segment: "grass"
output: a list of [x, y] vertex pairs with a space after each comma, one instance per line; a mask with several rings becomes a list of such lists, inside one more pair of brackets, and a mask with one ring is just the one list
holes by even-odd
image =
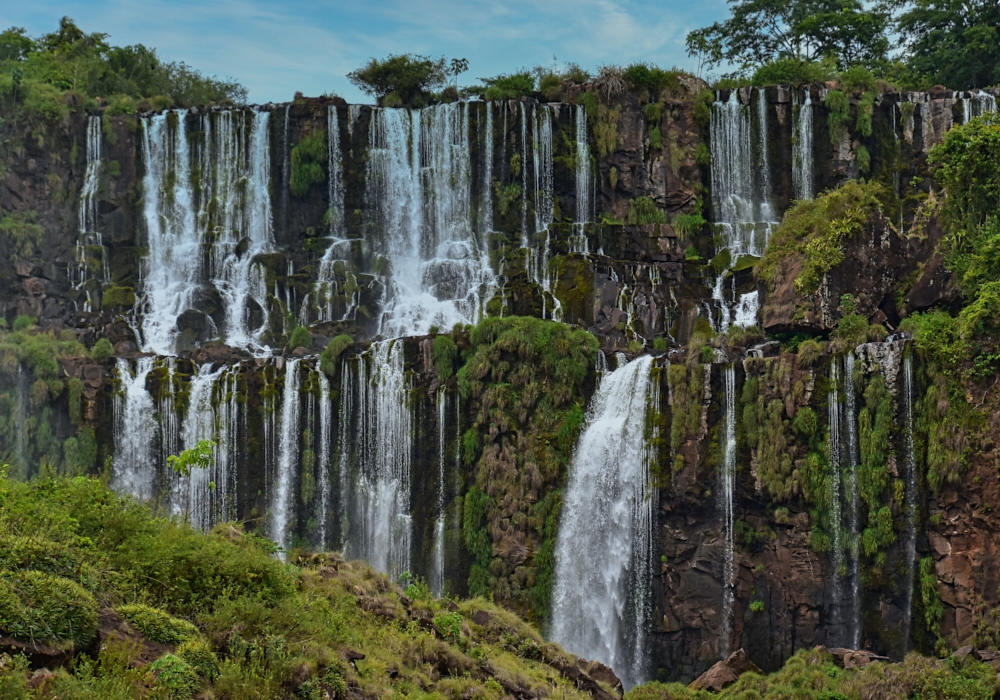
[[[527, 695], [582, 700], [589, 698], [556, 669], [568, 657], [520, 618], [483, 599], [455, 601], [403, 597], [401, 589], [363, 563], [349, 563], [337, 554], [293, 554], [288, 565], [273, 558], [273, 545], [230, 524], [203, 535], [176, 521], [154, 518], [144, 506], [116, 495], [95, 479], [78, 478], [20, 482], [0, 479], [0, 530], [32, 542], [15, 561], [6, 560], [1, 586], [14, 578], [50, 592], [67, 590], [72, 605], [59, 605], [60, 598], [50, 594], [43, 605], [35, 605], [37, 594], [20, 583], [13, 593], [0, 586], [0, 629], [26, 639], [31, 633], [9, 623], [4, 605], [11, 595], [37, 619], [37, 641], [88, 641], [93, 637], [98, 608], [115, 607], [149, 636], [169, 641], [160, 656], [143, 668], [134, 664], [139, 648], [130, 642], [104, 643], [94, 659], [80, 653], [71, 667], [55, 668], [50, 682], [29, 688], [30, 667], [23, 657], [0, 655], [0, 697], [11, 700], [183, 698], [212, 697], [222, 700], [256, 700], [400, 696], [495, 700], [514, 691]], [[66, 610], [82, 621], [67, 632]], [[348, 650], [358, 660], [347, 663]]]
[[291, 171], [289, 179], [289, 187], [293, 195], [297, 197], [304, 197], [312, 186], [326, 181], [326, 173], [324, 167], [328, 156], [327, 149], [326, 134], [322, 131], [317, 131], [304, 138], [292, 148], [290, 157]]

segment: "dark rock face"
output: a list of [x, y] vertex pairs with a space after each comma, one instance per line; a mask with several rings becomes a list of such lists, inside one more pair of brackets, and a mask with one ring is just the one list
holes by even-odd
[[[553, 118], [555, 220], [548, 228], [553, 271], [550, 293], [530, 278], [522, 245], [521, 211], [533, 212], [533, 193], [522, 192], [502, 215], [497, 196], [491, 194], [495, 225], [488, 242], [494, 270], [503, 269], [502, 292], [489, 311], [523, 315], [551, 314], [553, 292], [565, 321], [591, 330], [608, 352], [636, 349], [662, 336], [672, 346], [671, 364], [685, 363], [683, 347], [710, 316], [716, 271], [704, 263], [717, 253], [709, 225], [690, 233], [676, 219], [701, 207], [710, 215], [710, 169], [698, 155], [709, 134], [696, 119], [695, 99], [703, 85], [692, 83], [663, 102], [658, 122], [646, 120], [647, 97], [631, 94], [618, 101], [617, 146], [601, 155], [589, 120], [595, 220], [582, 227], [587, 253], [575, 239], [576, 182], [571, 164], [574, 109], [563, 105]], [[267, 301], [247, 301], [247, 325], [265, 330], [274, 348], [303, 316], [319, 347], [345, 331], [359, 342], [374, 337], [392, 287], [374, 254], [365, 189], [372, 110], [333, 100], [309, 100], [269, 107], [274, 248], [253, 258], [266, 271]], [[94, 268], [85, 285], [76, 288], [78, 207], [85, 165], [76, 145], [85, 143], [87, 119], [80, 114], [51, 132], [43, 145], [23, 133], [0, 182], [0, 209], [36, 213], [44, 234], [30, 252], [17, 252], [0, 236], [0, 311], [9, 325], [20, 315], [36, 316], [44, 328], [71, 329], [88, 346], [106, 337], [122, 357], [140, 352], [131, 309], [102, 307], [100, 294], [113, 286], [141, 294], [146, 234], [142, 211], [142, 133], [133, 116], [106, 117], [102, 156], [119, 167], [102, 175], [96, 203], [104, 249], [88, 251]], [[673, 679], [692, 680], [714, 665], [721, 652], [724, 536], [718, 503], [719, 445], [723, 415], [720, 361], [737, 363], [737, 393], [763, 374], [753, 362], [788, 363], [782, 392], [770, 396], [786, 425], [805, 407], [827, 421], [825, 382], [835, 358], [827, 354], [808, 368], [775, 344], [763, 344], [741, 364], [747, 348], [737, 343], [706, 370], [706, 380], [691, 393], [696, 424], [675, 447], [666, 439], [657, 456], [665, 472], [659, 493], [651, 606], [650, 670]], [[801, 647], [842, 644], [844, 627], [830, 583], [838, 578], [831, 557], [813, 546], [814, 521], [806, 507], [793, 502], [780, 520], [757, 475], [758, 451], [740, 436], [735, 516], [756, 530], [773, 534], [736, 549], [730, 644], [748, 663], [771, 671]], [[845, 261], [825, 275], [818, 293], [806, 298], [794, 290], [800, 262], [789, 258], [772, 293], [763, 294], [762, 323], [766, 332], [825, 334], [837, 326], [840, 296], [853, 293], [862, 316], [894, 327], [907, 313], [956, 302], [955, 283], [933, 250], [942, 233], [932, 209], [913, 236], [914, 211], [901, 203], [903, 231], [892, 213], [873, 216], [845, 248]], [[922, 508], [942, 516], [941, 525], [920, 531], [918, 555], [933, 558], [943, 610], [942, 633], [956, 643], [971, 639], [980, 598], [994, 599], [1000, 583], [1000, 527], [986, 505], [999, 505], [993, 448], [973, 460], [968, 477], [934, 495], [921, 492]], [[175, 323], [182, 336], [174, 381], [185, 387], [203, 364], [239, 368], [238, 393], [247, 408], [235, 440], [240, 447], [233, 516], [258, 517], [268, 510], [268, 459], [263, 408], [280, 387], [283, 358], [265, 361], [219, 341], [225, 305], [218, 289], [201, 285]], [[887, 94], [875, 107], [873, 136], [829, 136], [824, 86], [813, 86], [815, 187], [817, 193], [861, 174], [858, 151], [864, 145], [871, 156], [869, 176], [903, 182], [926, 176], [926, 152], [954, 122], [958, 98], [952, 93]], [[288, 153], [304, 136], [326, 130], [329, 108], [336, 109], [344, 166], [345, 245], [336, 275], [339, 291], [323, 321], [305, 299], [314, 300], [326, 239], [327, 189], [317, 184], [299, 198], [289, 191]], [[431, 339], [407, 338], [404, 345], [413, 391], [413, 573], [427, 577], [431, 557], [441, 432], [434, 395], [442, 384], [434, 370]], [[83, 418], [95, 427], [100, 463], [115, 450], [113, 368], [74, 357], [61, 362], [59, 379], [83, 382]], [[791, 166], [795, 109], [789, 89], [766, 89], [770, 174], [779, 212], [792, 202]], [[896, 635], [906, 602], [895, 579], [863, 590], [865, 646], [895, 658], [904, 646]], [[492, 172], [497, 185], [520, 184], [510, 160], [521, 142], [519, 101], [495, 106]], [[448, 524], [450, 591], [465, 593], [471, 559], [462, 544], [461, 525]], [[665, 363], [659, 375], [661, 435], [667, 436], [681, 402]], [[614, 685], [613, 670], [561, 662], [560, 672], [605, 694], [595, 681]], [[665, 215], [666, 223], [626, 224], [630, 201], [649, 196]], [[469, 405], [444, 420], [450, 450], [473, 421]], [[462, 466], [449, 500], [449, 523], [461, 523], [460, 497], [469, 484], [469, 470]], [[296, 533], [307, 533], [317, 505], [301, 500], [292, 525]], [[754, 288], [750, 269], [726, 277], [725, 294]], [[934, 648], [914, 609], [911, 648]], [[302, 414], [315, 416], [315, 385], [303, 391]], [[151, 373], [147, 386], [158, 401], [163, 368]], [[800, 469], [809, 455], [786, 446], [793, 469]], [[888, 548], [890, 570], [902, 567], [899, 542]], [[486, 151], [481, 138], [471, 147], [475, 164], [482, 166]], [[470, 117], [474, 129], [486, 127], [478, 104]], [[334, 396], [345, 389], [340, 373], [329, 379]], [[319, 357], [300, 349], [304, 364], [315, 368]], [[318, 431], [310, 428], [308, 450], [318, 451]], [[652, 148], [651, 128], [658, 128], [663, 147]], [[726, 660], [715, 675], [738, 674]], [[56, 431], [61, 440], [70, 436], [68, 421]], [[250, 254], [244, 238], [234, 254]], [[988, 435], [1000, 437], [1000, 425], [989, 425]], [[62, 398], [54, 412], [68, 414]], [[342, 541], [335, 527], [328, 542]], [[96, 302], [86, 311], [87, 290]]]

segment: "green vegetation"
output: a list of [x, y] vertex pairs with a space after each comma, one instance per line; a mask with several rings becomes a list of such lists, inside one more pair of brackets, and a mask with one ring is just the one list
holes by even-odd
[[304, 197], [312, 185], [320, 184], [326, 181], [326, 174], [324, 166], [328, 160], [326, 132], [319, 130], [299, 141], [292, 149], [290, 157], [291, 171], [289, 178], [289, 189], [297, 197]]
[[312, 347], [313, 339], [309, 330], [303, 326], [296, 326], [291, 334], [289, 338], [288, 347], [291, 351], [301, 347], [308, 349]]
[[484, 100], [501, 100], [516, 99], [526, 95], [532, 95], [535, 91], [535, 78], [529, 71], [522, 71], [516, 73], [499, 75], [491, 78], [487, 78], [480, 80], [485, 86], [483, 93]]
[[436, 375], [440, 381], [445, 382], [453, 376], [454, 372], [454, 363], [458, 355], [458, 351], [457, 346], [451, 337], [444, 335], [439, 335], [433, 339], [432, 354]]
[[10, 258], [14, 263], [19, 258], [28, 258], [32, 256], [36, 246], [40, 244], [44, 235], [44, 228], [37, 223], [37, 214], [30, 210], [21, 212], [5, 213], [0, 218], [0, 232], [7, 240], [7, 247]]
[[910, 653], [902, 663], [890, 664], [874, 663], [858, 670], [845, 670], [835, 665], [832, 656], [820, 648], [812, 650], [799, 650], [775, 673], [764, 675], [745, 673], [734, 683], [721, 692], [695, 691], [681, 684], [652, 682], [634, 688], [625, 695], [625, 700], [711, 700], [746, 700], [752, 698], [816, 700], [934, 698], [954, 700], [990, 700], [997, 688], [996, 672], [992, 667], [971, 658], [962, 659], [936, 660]]
[[627, 223], [631, 225], [654, 224], [665, 224], [667, 221], [665, 212], [660, 209], [652, 198], [648, 196], [642, 196], [630, 200], [627, 218]]
[[433, 91], [444, 87], [451, 77], [456, 77], [469, 68], [466, 59], [453, 59], [449, 62], [444, 56], [436, 59], [414, 54], [400, 54], [381, 59], [371, 58], [366, 64], [347, 75], [349, 81], [368, 95], [378, 98], [380, 105], [389, 107], [396, 106], [422, 107], [431, 99]]
[[343, 352], [353, 345], [353, 339], [350, 335], [344, 334], [340, 334], [332, 339], [325, 347], [320, 359], [320, 369], [327, 375], [333, 377], [336, 373], [339, 359]]
[[649, 96], [655, 103], [664, 91], [675, 91], [681, 88], [679, 77], [685, 73], [680, 69], [675, 68], [666, 70], [648, 63], [633, 63], [624, 69], [622, 77], [632, 90], [645, 90]]
[[133, 287], [110, 285], [104, 289], [102, 296], [102, 307], [108, 309], [131, 309], [135, 303], [135, 296]]
[[[218, 698], [222, 700], [252, 700], [411, 696], [498, 700], [516, 687], [534, 696], [590, 700], [560, 669], [573, 667], [573, 660], [515, 615], [484, 600], [436, 601], [427, 596], [404, 598], [399, 588], [363, 563], [347, 563], [337, 554], [293, 554], [289, 565], [276, 560], [272, 543], [225, 523], [206, 535], [175, 521], [153, 518], [147, 508], [115, 494], [95, 479], [77, 478], [20, 483], [0, 478], [0, 561], [0, 634], [68, 649], [76, 658], [65, 666], [48, 665], [54, 675], [44, 683], [27, 683], [33, 672], [25, 656], [0, 654], [0, 695], [6, 700], [106, 699], [114, 700]], [[124, 618], [142, 637], [168, 646], [139, 662], [138, 636], [94, 645], [99, 610], [103, 619]]]
[[828, 110], [828, 125], [831, 143], [835, 144], [839, 144], [843, 136], [844, 127], [849, 119], [850, 109], [850, 105], [849, 100], [846, 94], [840, 90], [836, 89], [828, 91], [825, 100], [825, 105]]
[[[458, 385], [463, 401], [474, 405], [475, 421], [463, 438], [465, 461], [475, 464], [475, 483], [464, 499], [464, 541], [473, 558], [468, 586], [472, 595], [490, 595], [498, 602], [542, 620], [547, 614], [554, 567], [555, 536], [561, 497], [550, 485], [562, 483], [584, 418], [584, 383], [598, 351], [598, 341], [586, 331], [574, 330], [563, 324], [523, 317], [487, 318], [469, 332], [465, 363], [458, 372]], [[524, 541], [527, 551], [513, 544]]]
[[68, 17], [63, 17], [56, 32], [36, 38], [29, 37], [23, 28], [12, 27], [0, 34], [0, 116], [7, 120], [32, 124], [60, 121], [72, 111], [95, 109], [100, 98], [111, 108], [118, 104], [118, 111], [129, 112], [152, 108], [152, 97], [160, 107], [202, 105], [247, 101], [247, 89], [231, 79], [223, 80], [205, 76], [182, 62], [162, 62], [154, 50], [141, 45], [115, 47], [107, 43], [108, 35], [100, 33], [86, 34]]
[[91, 350], [91, 357], [100, 364], [106, 363], [114, 354], [114, 349], [110, 341], [105, 337], [100, 337]]
[[850, 181], [840, 188], [824, 194], [814, 200], [799, 202], [789, 210], [769, 241], [767, 249], [755, 268], [756, 275], [773, 289], [783, 265], [787, 265], [790, 258], [796, 257], [802, 260], [802, 269], [795, 281], [796, 290], [805, 294], [815, 293], [826, 273], [844, 260], [843, 244], [860, 231], [867, 220], [880, 209], [884, 192], [878, 183], [861, 183]]
[[815, 83], [822, 83], [836, 78], [836, 64], [827, 57], [821, 59], [817, 61], [809, 61], [792, 56], [775, 59], [757, 68], [751, 78], [751, 83], [757, 86], [790, 85], [798, 86]]
[[207, 439], [198, 441], [194, 447], [184, 450], [178, 455], [171, 455], [167, 457], [168, 466], [176, 473], [183, 476], [190, 476], [192, 469], [207, 469], [211, 467], [214, 461], [213, 449], [217, 443]]

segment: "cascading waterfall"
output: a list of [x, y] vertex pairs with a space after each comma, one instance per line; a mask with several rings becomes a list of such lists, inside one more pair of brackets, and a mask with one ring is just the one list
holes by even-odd
[[587, 135], [587, 126], [586, 111], [583, 105], [577, 105], [575, 111], [576, 158], [575, 179], [576, 214], [570, 244], [571, 252], [589, 254], [589, 247], [584, 228], [585, 224], [591, 221], [592, 212], [591, 195], [592, 180], [591, 175], [590, 150]]
[[435, 524], [433, 550], [432, 554], [433, 564], [430, 586], [435, 596], [439, 598], [443, 595], [444, 578], [445, 488], [446, 441], [445, 434], [447, 403], [446, 391], [443, 386], [438, 389], [437, 396], [438, 446], [438, 499], [437, 506], [438, 514]]
[[720, 642], [721, 657], [729, 656], [734, 598], [735, 573], [734, 530], [735, 525], [734, 510], [736, 463], [736, 419], [735, 370], [734, 365], [728, 364], [724, 372], [725, 398], [725, 441], [723, 447], [720, 475], [720, 490], [723, 515], [723, 545], [724, 549], [723, 574], [722, 635]]
[[330, 105], [327, 112], [328, 172], [328, 208], [327, 213], [329, 230], [332, 237], [342, 237], [346, 223], [344, 207], [343, 164], [340, 142], [340, 133], [337, 108], [335, 105]]
[[[335, 321], [333, 294], [338, 291], [337, 274], [342, 274], [349, 288], [354, 290], [343, 317], [337, 320], [346, 321], [358, 302], [357, 279], [350, 270], [346, 257], [350, 252], [351, 240], [346, 238], [346, 213], [344, 207], [343, 161], [337, 107], [331, 104], [328, 108], [327, 130], [328, 150], [328, 223], [330, 242], [320, 262], [318, 273], [318, 297], [319, 320], [325, 322]], [[307, 305], [303, 303], [303, 314], [307, 309]]]
[[859, 648], [861, 643], [861, 615], [859, 559], [860, 555], [859, 530], [859, 497], [857, 479], [858, 456], [857, 415], [854, 383], [855, 365], [855, 355], [853, 350], [844, 358], [845, 368], [844, 384], [847, 434], [847, 463], [849, 470], [847, 501], [850, 536], [849, 548], [851, 553], [851, 590], [852, 596], [851, 647], [855, 649]]
[[830, 491], [830, 519], [832, 563], [834, 573], [833, 586], [833, 624], [838, 630], [843, 623], [842, 616], [843, 598], [841, 588], [841, 581], [843, 565], [841, 493], [841, 471], [842, 467], [840, 426], [842, 420], [839, 365], [835, 360], [830, 367], [830, 391], [828, 395], [828, 427], [829, 465], [831, 474]]
[[650, 490], [649, 457], [644, 431], [653, 358], [644, 355], [626, 364], [625, 356], [619, 356], [619, 368], [605, 376], [594, 396], [571, 464], [556, 547], [555, 583], [553, 595], [552, 638], [573, 653], [605, 663], [613, 668], [628, 689], [646, 680], [646, 634], [649, 619], [655, 496]]
[[903, 651], [906, 652], [909, 648], [912, 620], [913, 595], [916, 571], [917, 509], [917, 470], [914, 437], [913, 392], [913, 375], [912, 356], [907, 352], [903, 360], [905, 428], [906, 472], [906, 524], [907, 528], [904, 552], [907, 571], [906, 606], [904, 613], [905, 626], [904, 624]]
[[[213, 492], [219, 485], [219, 474], [225, 474], [225, 469], [218, 470], [218, 458], [228, 452], [228, 441], [217, 433], [215, 412], [213, 401], [216, 386], [226, 369], [224, 364], [213, 372], [210, 365], [202, 365], [191, 378], [187, 413], [181, 429], [181, 438], [185, 449], [193, 449], [200, 441], [207, 440], [216, 442], [213, 452], [213, 464], [209, 469], [198, 468], [192, 469], [190, 476], [186, 478], [185, 510], [192, 525], [204, 531], [208, 530], [213, 523]], [[226, 485], [222, 483], [223, 494]]]
[[116, 370], [119, 387], [115, 394], [113, 408], [116, 439], [112, 487], [120, 493], [131, 495], [141, 500], [148, 500], [154, 496], [156, 465], [155, 443], [158, 436], [154, 401], [146, 386], [146, 380], [154, 365], [154, 357], [140, 357], [137, 361], [136, 372], [132, 373], [128, 360], [119, 357], [116, 362]]
[[[742, 255], [761, 256], [777, 219], [771, 204], [770, 168], [768, 154], [768, 126], [766, 98], [763, 89], [758, 89], [755, 110], [740, 103], [737, 90], [732, 90], [727, 102], [714, 102], [711, 113], [710, 146], [712, 161], [712, 200], [716, 231], [722, 238], [722, 247], [728, 250], [734, 264]], [[723, 281], [729, 273], [728, 269], [720, 273], [713, 290], [713, 298], [720, 309], [722, 318], [716, 329], [722, 331], [728, 328], [731, 311], [723, 293]], [[744, 295], [740, 319], [757, 318], [757, 298]]]
[[98, 229], [97, 193], [101, 166], [101, 116], [89, 116], [87, 125], [86, 169], [80, 195], [78, 216], [79, 224], [78, 238], [75, 252], [76, 258], [76, 269], [70, 269], [71, 282], [76, 290], [85, 294], [84, 311], [93, 312], [93, 302], [91, 291], [85, 286], [90, 276], [89, 249], [98, 248], [101, 256], [101, 281], [109, 282], [107, 261], [101, 234]]
[[974, 117], [980, 116], [987, 113], [996, 111], [996, 98], [991, 94], [980, 90], [968, 97], [962, 99], [963, 115], [963, 123], [967, 123]]
[[319, 402], [319, 450], [317, 456], [319, 499], [318, 528], [318, 544], [320, 551], [326, 551], [328, 544], [328, 529], [330, 520], [331, 504], [331, 485], [330, 476], [331, 458], [330, 447], [332, 435], [332, 407], [330, 383], [324, 372], [320, 371], [317, 374], [320, 391]]
[[272, 487], [273, 493], [269, 509], [270, 523], [270, 538], [284, 549], [283, 557], [291, 545], [289, 527], [294, 507], [290, 504], [292, 485], [299, 463], [300, 419], [299, 374], [298, 369], [299, 359], [293, 358], [286, 361], [282, 406], [280, 421], [280, 439], [277, 469]]
[[402, 340], [386, 340], [372, 344], [367, 352], [359, 358], [355, 386], [344, 385], [344, 392], [355, 391], [356, 405], [351, 414], [356, 422], [352, 434], [357, 436], [353, 456], [345, 454], [342, 463], [347, 468], [343, 477], [346, 481], [342, 496], [349, 509], [345, 551], [349, 557], [365, 559], [376, 569], [395, 578], [410, 567], [411, 520], [410, 513], [410, 474], [412, 455], [412, 420], [408, 397], [410, 385], [405, 372]]
[[811, 200], [814, 196], [813, 163], [813, 113], [811, 97], [811, 91], [807, 88], [804, 92], [804, 100], [799, 109], [795, 131], [796, 137], [793, 143], [793, 186], [795, 197], [800, 200]]
[[458, 322], [476, 322], [496, 283], [484, 247], [477, 242], [470, 225], [471, 185], [468, 103], [456, 103], [415, 110], [379, 108], [372, 111], [366, 188], [369, 211], [369, 226], [377, 252], [388, 257], [392, 264], [391, 294], [384, 309], [380, 333], [390, 337], [426, 334], [432, 325], [448, 329]]
[[479, 216], [480, 228], [480, 241], [485, 241], [493, 228], [492, 194], [493, 186], [493, 153], [494, 147], [493, 102], [485, 102], [482, 109], [485, 114], [485, 134], [483, 134], [482, 127], [484, 120], [481, 116], [477, 123], [480, 129], [481, 136], [480, 140], [483, 154], [482, 159], [482, 172]]

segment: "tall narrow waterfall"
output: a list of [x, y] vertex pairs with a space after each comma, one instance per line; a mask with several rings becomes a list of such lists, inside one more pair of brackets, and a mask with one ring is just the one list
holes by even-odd
[[591, 221], [592, 211], [591, 187], [593, 186], [591, 172], [590, 152], [587, 134], [587, 121], [585, 108], [581, 105], [577, 105], [575, 113], [576, 158], [575, 179], [576, 214], [574, 228], [574, 235], [571, 241], [572, 252], [588, 253], [588, 245], [586, 236], [584, 232], [584, 224]]
[[913, 387], [913, 374], [912, 357], [910, 353], [906, 353], [903, 363], [904, 393], [903, 399], [905, 415], [906, 485], [906, 538], [904, 544], [904, 552], [907, 575], [905, 621], [903, 643], [903, 652], [909, 649], [912, 621], [913, 596], [916, 572], [917, 506], [917, 482], [918, 478], [914, 438]]
[[830, 518], [829, 522], [831, 541], [833, 577], [832, 581], [833, 599], [832, 604], [834, 625], [839, 631], [843, 621], [843, 594], [841, 589], [844, 563], [843, 562], [841, 490], [841, 471], [842, 467], [841, 448], [841, 433], [840, 429], [842, 418], [840, 386], [840, 372], [838, 363], [834, 361], [830, 367], [830, 391], [828, 395], [828, 433], [829, 467], [831, 475], [830, 486]]
[[[767, 105], [765, 92], [761, 89], [756, 91], [755, 109], [741, 103], [738, 90], [731, 91], [728, 101], [714, 103], [711, 110], [710, 138], [713, 217], [717, 234], [721, 237], [720, 249], [728, 250], [734, 265], [741, 255], [761, 256], [777, 219], [771, 200]], [[731, 302], [724, 297], [723, 283], [730, 271], [722, 271], [714, 284], [713, 298], [721, 314], [721, 321], [716, 324], [717, 330], [726, 330], [731, 316]], [[756, 320], [758, 297], [746, 295], [741, 299], [740, 321]]]
[[147, 233], [148, 253], [142, 267], [143, 349], [160, 354], [173, 354], [178, 349], [177, 317], [190, 308], [202, 283], [209, 283], [220, 293], [224, 308], [222, 332], [230, 345], [258, 350], [266, 318], [266, 294], [263, 271], [251, 262], [255, 255], [272, 247], [272, 220], [270, 194], [269, 112], [238, 110], [201, 114], [199, 136], [187, 133], [187, 113], [170, 112], [143, 119], [143, 152], [145, 164], [143, 210]]
[[[553, 176], [552, 111], [548, 105], [536, 105], [529, 111], [525, 109], [522, 113], [522, 119], [527, 119], [530, 112], [531, 126], [531, 147], [534, 201], [534, 217], [533, 230], [524, 230], [523, 235], [523, 244], [527, 250], [527, 270], [529, 278], [543, 289], [542, 317], [558, 318], [559, 301], [552, 294], [552, 277], [549, 269], [550, 247], [550, 237], [549, 226], [552, 222], [554, 201]], [[553, 303], [553, 309], [548, 308], [550, 298]], [[526, 195], [523, 199], [526, 207], [527, 199]]]
[[479, 216], [480, 227], [479, 231], [480, 241], [486, 241], [493, 228], [492, 194], [493, 190], [493, 163], [494, 141], [493, 102], [483, 102], [482, 112], [485, 114], [485, 118], [481, 115], [477, 123], [480, 130], [480, 140], [482, 151], [481, 168], [482, 168]]
[[446, 451], [446, 438], [447, 394], [443, 386], [438, 389], [437, 395], [438, 451], [438, 473], [437, 516], [435, 524], [432, 552], [433, 567], [431, 573], [430, 587], [436, 597], [441, 597], [443, 592], [444, 578], [445, 491]]
[[70, 277], [75, 289], [85, 294], [84, 311], [93, 311], [93, 300], [91, 290], [87, 288], [87, 281], [91, 278], [92, 266], [98, 262], [91, 257], [96, 254], [101, 255], [100, 260], [101, 281], [108, 282], [108, 267], [101, 234], [98, 229], [97, 195], [101, 165], [101, 116], [89, 116], [87, 124], [86, 168], [79, 199], [78, 224], [79, 229], [76, 250], [76, 269], [69, 269]]
[[114, 423], [117, 439], [115, 449], [112, 486], [116, 491], [144, 500], [150, 499], [154, 494], [155, 479], [158, 467], [155, 446], [157, 431], [154, 400], [146, 387], [146, 380], [153, 367], [154, 357], [140, 357], [137, 362], [136, 372], [133, 376], [128, 360], [119, 357], [116, 364], [117, 379], [119, 384], [114, 400]]
[[409, 402], [410, 383], [405, 372], [402, 340], [387, 340], [374, 343], [358, 361], [357, 372], [349, 384], [349, 374], [345, 374], [343, 392], [354, 392], [355, 403], [351, 416], [354, 426], [350, 435], [354, 435], [353, 454], [342, 458], [344, 485], [341, 496], [347, 508], [345, 551], [349, 557], [365, 559], [375, 568], [395, 578], [410, 567], [411, 520], [410, 513], [410, 474], [412, 455], [412, 418]]
[[987, 113], [996, 111], [996, 98], [991, 94], [980, 90], [967, 97], [962, 99], [963, 115], [963, 123], [967, 123], [974, 117], [980, 116]]
[[[192, 525], [207, 531], [213, 523], [213, 497], [220, 484], [217, 479], [225, 479], [225, 466], [218, 463], [219, 458], [228, 459], [229, 445], [226, 435], [220, 435], [217, 426], [213, 395], [220, 379], [227, 369], [224, 364], [212, 372], [210, 365], [201, 366], [190, 382], [188, 408], [181, 430], [184, 449], [192, 449], [199, 441], [210, 440], [217, 443], [213, 451], [213, 465], [208, 469], [194, 468], [187, 480], [185, 509]], [[221, 483], [221, 493], [226, 494], [226, 483]]]
[[340, 133], [337, 109], [336, 105], [330, 105], [327, 112], [328, 170], [328, 205], [327, 216], [329, 229], [332, 236], [337, 237], [342, 237], [346, 223], [344, 207], [343, 163], [340, 141]]
[[852, 616], [850, 626], [850, 640], [851, 648], [860, 648], [862, 632], [861, 625], [860, 577], [859, 564], [860, 553], [859, 504], [859, 496], [857, 479], [858, 457], [857, 416], [854, 382], [855, 366], [855, 355], [852, 350], [844, 359], [845, 367], [844, 383], [847, 435], [847, 464], [849, 468], [847, 498], [850, 538], [849, 547], [851, 554], [851, 570]]
[[797, 121], [795, 127], [795, 138], [793, 142], [793, 185], [795, 197], [800, 200], [813, 200], [814, 192], [813, 165], [813, 113], [811, 97], [811, 91], [807, 88], [804, 92], [804, 100], [798, 111]]
[[[340, 143], [340, 132], [337, 106], [330, 105], [327, 112], [328, 160], [328, 207], [327, 214], [330, 242], [320, 262], [318, 270], [317, 305], [320, 321], [349, 320], [358, 302], [357, 279], [349, 267], [347, 260], [350, 250], [351, 240], [346, 237], [346, 214], [344, 202], [343, 155]], [[355, 290], [342, 315], [338, 313], [334, 303], [334, 293], [338, 291], [338, 274]], [[309, 307], [303, 302], [302, 313], [307, 315]]]
[[330, 478], [331, 460], [330, 448], [332, 437], [332, 404], [330, 383], [324, 372], [320, 371], [317, 374], [320, 389], [319, 404], [319, 449], [317, 457], [319, 499], [318, 528], [317, 538], [320, 551], [325, 551], [329, 544], [329, 526], [331, 514], [331, 490], [332, 486]]
[[372, 112], [366, 194], [368, 200], [370, 237], [377, 252], [388, 257], [392, 265], [391, 292], [383, 313], [381, 334], [392, 337], [426, 334], [432, 324], [448, 329], [458, 322], [475, 322], [495, 284], [484, 245], [478, 243], [471, 226], [471, 169], [468, 103], [457, 103], [416, 110], [380, 108]]
[[299, 462], [299, 448], [301, 436], [300, 413], [299, 380], [298, 365], [301, 360], [294, 358], [286, 362], [280, 425], [280, 438], [277, 469], [272, 487], [273, 493], [269, 507], [270, 527], [270, 537], [287, 551], [290, 546], [290, 536], [289, 527], [294, 511], [291, 493]]
[[737, 442], [736, 433], [735, 365], [728, 364], [724, 372], [725, 396], [725, 433], [719, 478], [720, 484], [720, 498], [723, 515], [722, 543], [724, 552], [723, 567], [722, 636], [720, 643], [721, 656], [725, 658], [729, 654], [734, 598], [735, 572], [734, 532], [735, 524], [734, 510]]
[[627, 689], [646, 680], [646, 637], [649, 618], [655, 497], [650, 491], [647, 447], [644, 434], [652, 358], [644, 355], [626, 364], [622, 356], [617, 370], [605, 376], [592, 401], [570, 469], [556, 547], [555, 587], [553, 595], [552, 638], [573, 653], [611, 665]]

